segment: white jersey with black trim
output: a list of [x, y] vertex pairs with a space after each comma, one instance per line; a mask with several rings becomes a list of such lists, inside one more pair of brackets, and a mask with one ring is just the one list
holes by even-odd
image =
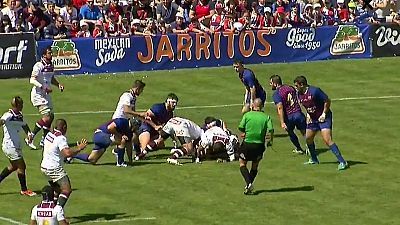
[[177, 136], [186, 137], [190, 139], [191, 140], [195, 140], [199, 138], [200, 138], [203, 133], [203, 131], [200, 126], [197, 125], [197, 124], [190, 120], [178, 117], [173, 117], [164, 125], [163, 130], [166, 133]]
[[62, 207], [61, 206], [54, 203], [55, 202], [50, 202], [42, 201], [41, 204], [36, 205], [32, 210], [31, 215], [31, 220], [35, 221], [39, 225], [58, 225], [60, 220], [61, 221], [65, 220], [64, 212]]
[[132, 117], [132, 115], [128, 115], [124, 113], [124, 105], [126, 105], [132, 109], [134, 111], [135, 111], [136, 105], [136, 95], [132, 94], [129, 90], [128, 92], [123, 93], [120, 97], [115, 111], [112, 117], [112, 119], [120, 118], [124, 118], [127, 119]]
[[3, 121], [4, 119], [3, 130], [4, 133], [3, 138], [3, 146], [10, 148], [22, 149], [20, 138], [19, 132], [21, 131], [23, 126], [27, 124], [23, 121], [23, 116], [21, 112], [15, 112], [14, 110], [10, 109], [9, 110], [9, 111], [3, 114], [1, 118]]
[[62, 167], [64, 163], [64, 157], [61, 152], [64, 148], [69, 148], [67, 141], [67, 139], [60, 131], [56, 130], [52, 131], [54, 132], [50, 132], [46, 135], [45, 139], [44, 144], [43, 158], [41, 163], [41, 167], [47, 169], [54, 169], [60, 167]]

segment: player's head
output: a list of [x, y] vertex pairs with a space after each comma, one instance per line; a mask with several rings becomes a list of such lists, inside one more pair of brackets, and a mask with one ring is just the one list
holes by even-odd
[[235, 60], [233, 64], [233, 66], [236, 72], [240, 73], [243, 72], [244, 68], [243, 62], [239, 60]]
[[214, 142], [213, 145], [213, 152], [214, 154], [218, 153], [222, 153], [222, 152], [226, 151], [226, 147], [224, 143], [223, 142], [217, 141], [218, 142]]
[[12, 98], [11, 105], [13, 108], [19, 110], [17, 111], [21, 111], [23, 108], [23, 101], [21, 97], [20, 96], [16, 96]]
[[263, 107], [263, 103], [261, 99], [260, 98], [257, 98], [253, 101], [252, 106], [252, 110], [257, 111], [261, 111], [261, 110]]
[[306, 90], [308, 86], [307, 80], [305, 76], [299, 76], [294, 79], [294, 84], [296, 88], [299, 92], [303, 94]]
[[67, 123], [65, 119], [57, 119], [55, 122], [54, 129], [58, 130], [59, 131], [63, 134], [65, 134], [67, 131]]
[[54, 201], [54, 190], [51, 186], [47, 185], [43, 187], [41, 191], [42, 197], [43, 197], [43, 201], [50, 201], [50, 202]]
[[171, 93], [169, 94], [168, 94], [165, 102], [166, 102], [167, 109], [170, 111], [173, 111], [175, 108], [177, 104], [179, 99], [178, 98], [176, 94], [172, 93]]
[[52, 59], [52, 51], [51, 46], [49, 46], [45, 48], [42, 52], [42, 57], [48, 61], [51, 61]]
[[146, 85], [142, 80], [135, 80], [133, 86], [132, 84], [132, 89], [131, 89], [135, 95], [139, 96], [143, 91]]
[[272, 90], [276, 90], [278, 87], [282, 85], [282, 80], [280, 76], [278, 75], [272, 75], [270, 78], [270, 85]]
[[216, 121], [218, 120], [214, 117], [209, 116], [205, 118], [204, 123], [204, 128], [207, 129], [211, 128], [211, 127], [216, 125]]

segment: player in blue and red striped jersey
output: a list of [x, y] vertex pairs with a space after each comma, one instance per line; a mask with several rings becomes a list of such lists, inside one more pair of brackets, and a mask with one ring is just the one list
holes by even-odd
[[316, 154], [314, 140], [316, 133], [320, 131], [323, 139], [332, 152], [336, 157], [339, 162], [338, 170], [343, 170], [349, 167], [347, 163], [342, 156], [340, 151], [337, 145], [333, 142], [332, 137], [332, 112], [330, 109], [331, 101], [327, 95], [318, 87], [308, 85], [307, 79], [303, 76], [299, 76], [295, 78], [294, 83], [298, 92], [298, 97], [301, 104], [303, 105], [307, 112], [307, 116], [306, 120], [307, 124], [306, 135], [306, 141], [310, 152], [311, 158], [306, 164], [318, 164], [319, 162]]
[[302, 113], [300, 105], [297, 98], [297, 93], [296, 89], [292, 86], [288, 85], [284, 85], [280, 76], [278, 75], [272, 75], [270, 78], [270, 83], [271, 89], [275, 91], [273, 95], [273, 100], [277, 108], [277, 111], [280, 122], [282, 128], [287, 131], [291, 141], [296, 148], [293, 151], [293, 153], [303, 154], [304, 152], [300, 144], [297, 136], [294, 131], [295, 127], [299, 130], [304, 138], [306, 131], [306, 119], [303, 113]]
[[245, 87], [246, 91], [245, 92], [244, 106], [243, 104], [242, 113], [243, 113], [247, 112], [251, 110], [251, 106], [253, 102], [256, 98], [260, 98], [262, 102], [263, 106], [264, 106], [266, 99], [266, 93], [262, 86], [260, 84], [252, 70], [245, 68], [242, 62], [240, 61], [235, 61], [233, 65], [234, 69], [238, 73], [239, 77], [239, 78]]
[[178, 98], [176, 94], [170, 93], [167, 97], [164, 103], [154, 104], [146, 113], [146, 121], [143, 122], [139, 128], [139, 139], [141, 151], [137, 155], [134, 160], [138, 160], [144, 158], [148, 152], [164, 146], [164, 141], [159, 142], [155, 141], [159, 138], [159, 131], [173, 116], [174, 118], [173, 112], [178, 102]]

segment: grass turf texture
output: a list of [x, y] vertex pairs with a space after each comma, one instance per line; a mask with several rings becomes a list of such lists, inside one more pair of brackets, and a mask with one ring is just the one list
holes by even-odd
[[[292, 147], [288, 137], [276, 137], [273, 149], [269, 149], [263, 157], [255, 183], [257, 195], [243, 196], [244, 182], [240, 174], [238, 162], [219, 164], [213, 161], [199, 165], [188, 163], [183, 166], [168, 165], [165, 161], [169, 154], [167, 150], [152, 153], [148, 160], [137, 162], [131, 168], [118, 168], [114, 166], [115, 160], [109, 149], [96, 166], [77, 163], [65, 166], [74, 190], [65, 208], [66, 215], [73, 224], [82, 224], [97, 220], [125, 220], [111, 224], [241, 224], [336, 224], [400, 224], [397, 213], [399, 194], [399, 140], [397, 136], [400, 117], [399, 98], [385, 99], [366, 99], [332, 102], [334, 117], [334, 139], [351, 166], [349, 170], [337, 172], [336, 159], [326, 147], [318, 134], [316, 141], [320, 154], [321, 165], [305, 166], [306, 156], [296, 156], [291, 153]], [[179, 95], [179, 107], [242, 103], [244, 90], [232, 67], [189, 69], [173, 71], [144, 72], [129, 74], [90, 76], [66, 76], [57, 78], [66, 86], [63, 94], [56, 90], [52, 94], [56, 112], [114, 110], [120, 94], [129, 88], [135, 79], [143, 79], [147, 86], [137, 102], [138, 109], [147, 109], [154, 103], [162, 102], [170, 91]], [[285, 82], [291, 84], [296, 75], [305, 74], [311, 85], [319, 86], [332, 98], [399, 95], [398, 58], [332, 61], [286, 64], [248, 65], [268, 92], [268, 101], [271, 101], [271, 92], [268, 83], [269, 75], [280, 74]], [[28, 198], [19, 195], [19, 185], [16, 175], [12, 174], [0, 184], [0, 216], [28, 224], [31, 207], [41, 201], [39, 197]], [[91, 140], [93, 131], [97, 126], [111, 118], [112, 113], [78, 114], [56, 115], [56, 118], [66, 118], [69, 126], [67, 134], [70, 144], [83, 137]], [[10, 100], [14, 95], [21, 95], [25, 101], [24, 118], [32, 128], [39, 116], [27, 115], [37, 113], [29, 101], [30, 87], [28, 79], [11, 80], [0, 80], [1, 91], [0, 108], [2, 113], [8, 109]], [[241, 118], [241, 106], [181, 109], [174, 113], [201, 124], [205, 116], [212, 115], [223, 119], [234, 132], [238, 133], [236, 128]], [[31, 151], [24, 147], [24, 154], [27, 165], [28, 188], [39, 190], [47, 183], [40, 171], [41, 151]], [[266, 104], [266, 113], [272, 116], [277, 134], [286, 134], [280, 127], [274, 105]], [[9, 164], [6, 157], [0, 156], [0, 169]], [[0, 219], [0, 224], [9, 224]], [[90, 152], [92, 145], [85, 151]]]

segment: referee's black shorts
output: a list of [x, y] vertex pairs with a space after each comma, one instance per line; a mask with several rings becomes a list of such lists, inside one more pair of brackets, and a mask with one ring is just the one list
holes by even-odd
[[258, 161], [262, 159], [263, 158], [263, 154], [265, 150], [265, 144], [263, 143], [252, 143], [242, 142], [242, 143], [239, 149], [239, 158], [246, 161]]

